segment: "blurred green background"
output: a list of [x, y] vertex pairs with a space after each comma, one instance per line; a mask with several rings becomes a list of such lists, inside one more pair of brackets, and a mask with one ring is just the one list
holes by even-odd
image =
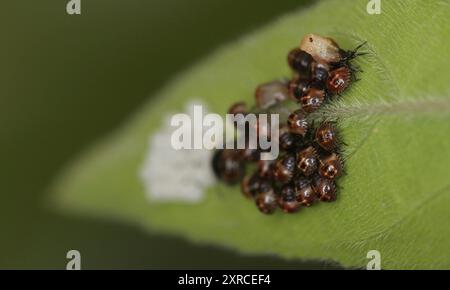
[[274, 257], [260, 257], [242, 256], [230, 250], [201, 245], [193, 245], [179, 238], [155, 236], [126, 225], [71, 216], [65, 216], [47, 209], [44, 202], [47, 187], [56, 173], [80, 151], [114, 128], [177, 72], [198, 60], [224, 43], [230, 42], [306, 2], [297, 0], [272, 1], [266, 0], [239, 1], [225, 0], [82, 0], [82, 15], [69, 16], [64, 9], [68, 0], [7, 0], [0, 3], [0, 124], [1, 128], [0, 259], [0, 268], [47, 268], [64, 269], [67, 261], [65, 255], [70, 248], [81, 251], [83, 268], [119, 269], [124, 268], [166, 269], [175, 268], [331, 268], [336, 266], [317, 262], [283, 261]]

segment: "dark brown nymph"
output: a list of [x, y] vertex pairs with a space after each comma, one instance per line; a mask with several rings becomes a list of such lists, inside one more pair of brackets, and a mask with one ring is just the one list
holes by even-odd
[[245, 171], [245, 165], [240, 153], [238, 150], [230, 149], [223, 149], [221, 150], [217, 150], [213, 158], [213, 167], [215, 175], [224, 182], [228, 184], [235, 184], [239, 182], [243, 178]]
[[241, 191], [244, 196], [250, 199], [254, 199], [257, 195], [258, 194], [260, 189], [260, 185], [262, 180], [257, 173], [255, 173], [250, 176], [245, 176], [241, 183]]
[[287, 124], [290, 132], [294, 134], [297, 134], [303, 136], [307, 133], [308, 127], [308, 123], [306, 117], [306, 113], [301, 110], [297, 110], [290, 114], [287, 121]]
[[337, 148], [338, 144], [338, 136], [336, 128], [331, 124], [333, 123], [325, 122], [324, 122], [316, 129], [315, 134], [315, 140], [318, 145], [322, 148], [327, 151], [331, 151]]
[[306, 93], [310, 87], [310, 79], [303, 78], [299, 77], [295, 77], [289, 84], [289, 95], [291, 99], [295, 100], [300, 101], [301, 97], [306, 94]]
[[301, 177], [301, 176], [295, 179], [294, 183], [296, 192], [297, 200], [300, 203], [304, 206], [308, 207], [312, 205], [317, 199], [317, 195], [313, 188], [312, 188], [310, 179], [309, 178]]
[[304, 51], [299, 48], [294, 48], [289, 52], [288, 57], [288, 63], [292, 70], [296, 71], [299, 74], [303, 77], [308, 78], [310, 77], [311, 73], [311, 66], [314, 60], [312, 56], [308, 53]]
[[301, 203], [297, 200], [296, 191], [294, 185], [290, 183], [289, 183], [282, 186], [280, 191], [279, 204], [280, 208], [286, 213], [293, 213], [298, 211], [301, 205]]
[[274, 177], [276, 181], [283, 183], [285, 183], [291, 180], [295, 172], [296, 162], [296, 158], [294, 154], [286, 154], [286, 155], [280, 158], [276, 163], [274, 169]]

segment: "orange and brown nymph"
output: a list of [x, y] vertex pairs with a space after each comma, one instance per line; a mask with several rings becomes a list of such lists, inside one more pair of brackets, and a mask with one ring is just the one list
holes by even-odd
[[334, 153], [332, 153], [332, 154], [322, 159], [320, 159], [319, 172], [320, 176], [332, 180], [337, 178], [341, 176], [343, 172], [343, 163], [341, 158], [338, 154]]
[[329, 75], [326, 83], [327, 91], [332, 94], [341, 94], [345, 89], [349, 87], [352, 81], [352, 72], [349, 67], [345, 66], [337, 68], [331, 71]]

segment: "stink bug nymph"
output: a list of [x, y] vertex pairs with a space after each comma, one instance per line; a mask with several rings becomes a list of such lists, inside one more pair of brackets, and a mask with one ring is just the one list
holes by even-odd
[[294, 154], [288, 154], [282, 157], [276, 162], [274, 170], [274, 176], [276, 180], [282, 183], [285, 183], [291, 180], [295, 172], [296, 162], [296, 158]]
[[297, 167], [305, 176], [309, 176], [311, 175], [317, 170], [318, 166], [317, 154], [315, 150], [312, 146], [310, 146], [297, 153]]
[[250, 176], [245, 176], [241, 183], [241, 191], [244, 196], [250, 199], [254, 199], [259, 192], [260, 188], [261, 179], [257, 173], [254, 174]]
[[304, 177], [300, 176], [294, 181], [295, 190], [296, 190], [297, 201], [303, 205], [304, 206], [308, 207], [312, 205], [317, 199], [317, 197], [316, 193], [312, 188], [310, 180]]
[[294, 48], [289, 52], [288, 57], [288, 63], [291, 68], [295, 71], [299, 73], [301, 76], [306, 78], [310, 77], [311, 71], [311, 65], [314, 60], [312, 56], [308, 53], [304, 51], [299, 48]]
[[220, 150], [215, 152], [212, 163], [213, 169], [217, 177], [223, 181], [228, 184], [235, 184], [241, 180], [244, 175], [245, 171], [245, 165], [242, 159], [238, 150], [228, 149]]
[[299, 208], [301, 205], [301, 203], [297, 201], [296, 192], [295, 188], [292, 184], [288, 183], [288, 184], [283, 185], [280, 191], [280, 195], [279, 202], [280, 208], [286, 213], [292, 213], [297, 212]]
[[279, 131], [279, 147], [283, 150], [288, 151], [295, 148], [296, 147], [299, 140], [298, 136], [290, 131], [287, 125], [281, 125]]
[[318, 88], [324, 89], [326, 85], [326, 83], [329, 78], [329, 69], [328, 65], [325, 65], [321, 63], [314, 63], [312, 70], [312, 81], [314, 86]]
[[305, 95], [308, 90], [310, 87], [310, 79], [298, 77], [295, 77], [289, 84], [289, 94], [292, 99], [299, 101], [303, 95]]
[[277, 201], [277, 197], [271, 185], [267, 182], [261, 182], [259, 186], [260, 189], [255, 201], [257, 207], [261, 212], [265, 214], [269, 214], [273, 213], [276, 209], [278, 205]]
[[317, 195], [311, 185], [309, 185], [307, 186], [297, 190], [297, 201], [304, 206], [308, 207], [312, 205], [317, 199]]
[[331, 71], [330, 73], [326, 84], [328, 92], [332, 94], [340, 94], [350, 85], [352, 77], [352, 73], [350, 69], [346, 66], [342, 66], [344, 67], [341, 67]]
[[335, 153], [332, 153], [332, 154], [320, 160], [319, 173], [321, 176], [330, 179], [335, 179], [340, 176], [342, 175], [343, 168], [343, 164], [341, 159], [340, 156]]
[[255, 91], [255, 98], [256, 106], [261, 109], [266, 109], [271, 106], [288, 98], [289, 97], [288, 80], [275, 80], [270, 82], [262, 84], [257, 87]]
[[325, 122], [320, 125], [317, 129], [315, 133], [315, 140], [317, 144], [325, 150], [327, 151], [331, 151], [335, 149], [338, 145], [338, 136], [336, 128], [330, 123], [329, 122]]
[[314, 182], [314, 189], [316, 193], [321, 201], [331, 202], [336, 200], [336, 187], [333, 181], [326, 178], [322, 178], [318, 177]]
[[295, 111], [289, 115], [287, 122], [288, 127], [290, 132], [294, 134], [297, 134], [303, 136], [307, 133], [308, 127], [308, 123], [306, 118], [306, 114], [301, 110], [297, 110]]
[[324, 90], [319, 89], [315, 88], [310, 88], [305, 95], [301, 98], [300, 102], [303, 110], [308, 113], [311, 113], [315, 111], [321, 106], [325, 99], [325, 94]]

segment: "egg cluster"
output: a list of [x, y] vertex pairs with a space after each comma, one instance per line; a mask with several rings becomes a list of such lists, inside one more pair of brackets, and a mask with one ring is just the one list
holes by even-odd
[[[235, 184], [240, 182], [243, 195], [255, 201], [256, 205], [261, 212], [269, 214], [280, 208], [287, 213], [297, 212], [301, 207], [308, 207], [317, 201], [331, 202], [336, 200], [337, 190], [336, 181], [343, 174], [344, 166], [340, 153], [343, 145], [334, 122], [323, 122], [315, 125], [310, 115], [324, 104], [337, 98], [356, 80], [355, 75], [359, 69], [351, 63], [354, 58], [364, 53], [357, 52], [363, 44], [350, 51], [342, 50], [333, 39], [310, 34], [302, 39], [300, 46], [290, 51], [287, 58], [289, 65], [293, 72], [293, 77], [289, 80], [277, 80], [258, 86], [255, 92], [255, 109], [258, 113], [290, 108], [289, 112], [279, 128], [279, 139], [276, 143], [281, 150], [276, 160], [260, 160], [261, 149], [225, 149], [216, 151], [212, 163], [215, 175], [227, 184]], [[245, 103], [236, 103], [229, 108], [229, 114], [245, 114], [250, 113]], [[257, 134], [266, 134], [267, 129], [255, 128]], [[294, 109], [285, 103], [295, 103]]]

